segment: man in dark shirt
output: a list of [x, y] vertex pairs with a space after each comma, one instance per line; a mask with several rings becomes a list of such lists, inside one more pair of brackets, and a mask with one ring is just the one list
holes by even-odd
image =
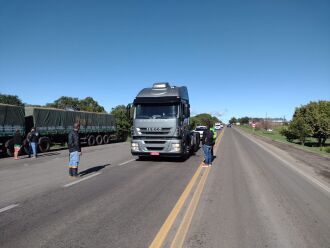
[[207, 129], [203, 132], [202, 142], [204, 154], [205, 159], [205, 163], [204, 163], [203, 167], [207, 167], [212, 165], [212, 158], [211, 151], [213, 143], [213, 133], [214, 132], [210, 131], [210, 125], [207, 125]]
[[37, 157], [37, 148], [39, 136], [38, 132], [36, 132], [36, 128], [34, 127], [30, 130], [32, 131], [28, 133], [27, 138], [27, 139], [29, 143], [29, 150], [30, 152], [29, 157], [31, 157], [31, 153], [32, 153], [32, 157], [35, 158]]
[[69, 133], [68, 137], [68, 141], [69, 153], [70, 153], [69, 158], [69, 175], [72, 177], [77, 177], [78, 175], [78, 167], [80, 159], [81, 151], [80, 139], [79, 134], [80, 124], [75, 122], [73, 130]]

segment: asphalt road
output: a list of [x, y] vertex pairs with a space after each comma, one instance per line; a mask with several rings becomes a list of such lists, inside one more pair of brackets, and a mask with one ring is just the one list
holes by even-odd
[[[199, 168], [202, 158], [201, 151], [184, 162], [172, 159], [140, 161], [130, 155], [128, 142], [84, 148], [80, 170], [83, 176], [78, 179], [70, 179], [67, 175], [67, 151], [60, 151], [44, 154], [36, 159], [23, 159], [16, 161], [9, 158], [0, 160], [0, 247], [147, 247], [155, 242], [159, 236], [163, 238], [159, 246], [168, 247], [176, 247], [174, 240], [180, 240], [183, 247], [330, 247], [330, 200], [329, 185], [315, 177], [284, 153], [242, 134], [236, 130], [227, 128], [216, 150], [216, 158], [211, 168]], [[177, 235], [181, 229], [183, 235]]]

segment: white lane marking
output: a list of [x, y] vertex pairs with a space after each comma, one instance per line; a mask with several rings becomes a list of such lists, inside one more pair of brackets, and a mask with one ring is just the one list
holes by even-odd
[[256, 144], [261, 148], [271, 154], [279, 160], [288, 167], [292, 169], [294, 171], [307, 179], [311, 182], [315, 184], [325, 191], [325, 192], [330, 193], [330, 189], [327, 185], [323, 183], [319, 180], [303, 171], [281, 157], [269, 149], [259, 143], [255, 140], [251, 137], [244, 133], [244, 134], [240, 132], [242, 134], [250, 140]]
[[131, 159], [131, 160], [124, 162], [118, 165], [119, 166], [121, 166], [129, 163], [136, 160], [137, 159]]
[[0, 209], [0, 213], [3, 212], [4, 212], [11, 209], [16, 207], [20, 205], [18, 204], [13, 204], [11, 205], [10, 205], [6, 207]]
[[83, 181], [91, 178], [101, 174], [102, 173], [99, 172], [95, 173], [91, 175], [85, 177], [76, 181], [69, 183], [63, 186], [64, 187], [68, 187], [74, 185]]

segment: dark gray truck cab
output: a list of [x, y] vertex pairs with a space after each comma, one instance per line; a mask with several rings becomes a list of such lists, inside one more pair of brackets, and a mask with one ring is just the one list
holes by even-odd
[[190, 108], [188, 91], [185, 86], [178, 87], [172, 86], [168, 83], [156, 83], [150, 88], [145, 88], [141, 90], [134, 100], [133, 104], [134, 108], [132, 133], [131, 150], [132, 155], [143, 156], [183, 157], [187, 157], [191, 153], [195, 152], [199, 147], [199, 134], [191, 131], [189, 127]]

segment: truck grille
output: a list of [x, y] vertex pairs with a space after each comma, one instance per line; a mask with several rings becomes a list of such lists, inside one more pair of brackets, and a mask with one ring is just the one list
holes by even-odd
[[156, 141], [151, 141], [147, 140], [149, 141], [144, 141], [146, 145], [147, 144], [164, 144], [167, 142], [165, 141], [158, 140]]
[[159, 128], [158, 130], [155, 128], [140, 128], [140, 132], [144, 135], [168, 135], [170, 132], [171, 128]]
[[163, 147], [145, 147], [150, 151], [159, 151], [163, 150]]

